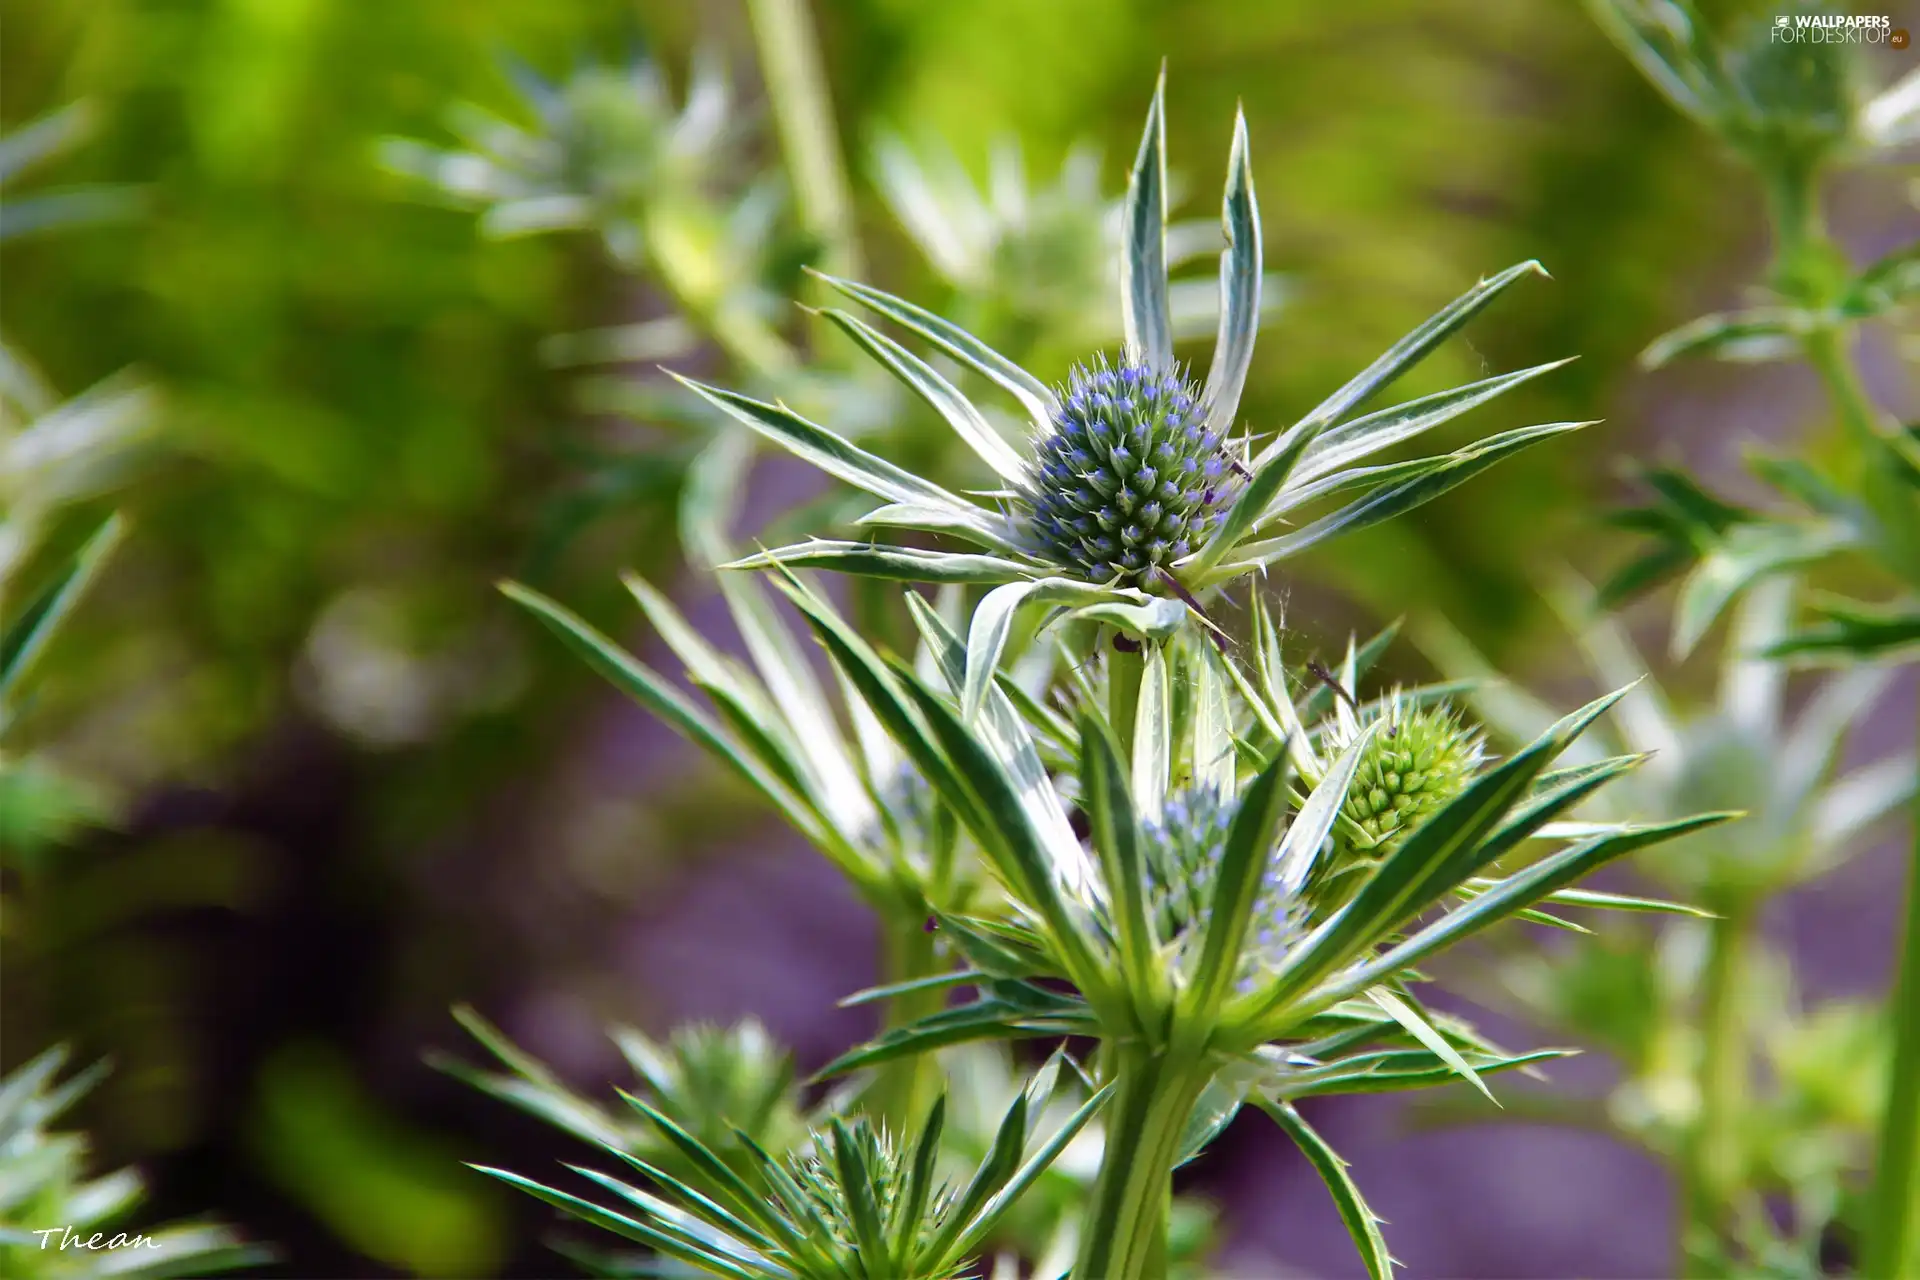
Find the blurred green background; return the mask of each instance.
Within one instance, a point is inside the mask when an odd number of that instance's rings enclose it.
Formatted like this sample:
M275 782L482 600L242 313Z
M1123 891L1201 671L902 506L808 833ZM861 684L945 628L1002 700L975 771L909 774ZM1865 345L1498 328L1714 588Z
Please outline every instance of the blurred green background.
M118 1068L81 1114L106 1156L148 1166L161 1213L215 1210L286 1252L285 1274L547 1275L540 1213L484 1187L459 1159L528 1167L552 1140L423 1067L421 1049L454 1043L451 1001L498 1009L522 1039L587 1077L606 1060L590 1042L597 1019L753 1008L751 981L698 950L648 951L648 932L679 909L689 855L717 850L727 875L768 875L761 818L715 807L730 795L507 609L493 582L523 575L620 634L618 568L670 573L672 475L645 466L644 436L581 405L577 374L540 360L544 336L658 314L662 301L613 269L592 236L484 241L469 215L427 205L375 160L381 136L443 139L444 108L458 98L517 113L504 54L556 77L580 60L651 52L679 85L696 45L717 50L749 106L745 162L775 163L745 12L731 1L6 0L0 4L0 123L9 128L79 98L98 110L98 134L38 181L135 183L140 211L129 221L11 242L0 255L0 328L68 395L131 365L159 391L158 447L119 497L132 533L45 668L25 737L110 795L114 821L57 853L11 896L6 928L5 1066L60 1038ZM1103 148L1102 189L1117 194L1158 60L1168 60L1170 148L1194 217L1210 217L1236 98L1247 108L1270 267L1285 276L1285 304L1264 333L1242 414L1257 429L1289 421L1480 274L1538 257L1554 277L1519 289L1422 370L1408 394L1574 353L1581 361L1500 401L1506 424L1601 417L1609 421L1275 578L1293 624L1319 639L1403 613L1441 612L1486 652L1550 691L1568 678L1535 576L1566 562L1598 575L1625 546L1600 518L1624 494L1623 459L1679 458L1726 471L1745 437L1788 439L1817 424L1817 392L1793 370L1637 372L1632 359L1654 335L1737 294L1766 253L1758 202L1710 142L1657 99L1576 6L1509 0L1189 0L1177 5L1061 0L833 0L816 10L870 280L938 308L950 294L886 210L867 156L881 129L944 142L978 175L997 136L1018 135L1032 173L1050 175L1076 141ZM1891 173L1846 184L1835 220L1863 260L1914 234L1914 214ZM787 940L849 990L871 951L857 910L828 903L814 933ZM1915 379L1884 340L1869 366L1881 402L1912 417ZM800 1048L823 1055L859 1027L841 1017ZM584 503L605 515L561 540Z

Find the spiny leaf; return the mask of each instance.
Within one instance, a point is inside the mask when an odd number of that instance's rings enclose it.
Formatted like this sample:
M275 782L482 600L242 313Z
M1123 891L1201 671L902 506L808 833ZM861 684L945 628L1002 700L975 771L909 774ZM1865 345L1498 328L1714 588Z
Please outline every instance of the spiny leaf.
M1528 274L1547 275L1537 260L1517 264L1489 280L1483 280L1414 329L1269 446L1261 455L1262 462L1291 444L1290 435L1315 436L1370 398L1422 359L1514 282Z
M822 313L932 407L994 472L1018 488L1025 488L1029 480L1029 466L961 392L931 367L851 314L830 307Z
M1007 545L1003 519L924 479L862 449L826 428L814 424L785 408L673 374L674 379L720 410L836 478L891 501L935 508L949 512L976 539L994 548Z
M1140 148L1132 171L1123 214L1125 237L1122 267L1125 343L1131 361L1162 371L1172 369L1173 359L1165 254L1166 184L1164 107L1165 69L1163 65L1150 108Z
M1348 1170L1347 1164L1299 1114L1292 1104L1261 1099L1260 1105L1301 1149L1333 1196L1336 1207L1352 1238L1371 1280L1391 1280L1394 1262L1380 1229L1381 1221L1366 1204Z
M1021 401L1036 427L1047 428L1059 408L1054 394L1044 383L957 326L913 304L866 285L812 271L833 288L916 333L980 375L997 384Z
M0 633L0 709L4 705L61 620L71 611L123 533L123 521L116 515L105 520L68 559L50 584Z
M912 548L879 546L871 543L815 539L755 554L718 567L727 570L764 570L780 564L792 569L819 568L861 576L912 582L990 585L1031 578L1034 568L1021 562L988 555L951 553Z
M1251 360L1259 321L1262 277L1262 250L1258 208L1254 193L1244 112L1237 109L1227 183L1223 197L1222 222L1228 246L1220 255L1220 317L1213 361L1205 384L1209 429L1224 437L1232 429Z

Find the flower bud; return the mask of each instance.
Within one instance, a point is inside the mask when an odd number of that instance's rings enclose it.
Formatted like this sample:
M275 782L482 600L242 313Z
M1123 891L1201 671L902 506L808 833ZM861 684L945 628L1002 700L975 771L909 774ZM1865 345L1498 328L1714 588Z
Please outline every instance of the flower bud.
M1418 706L1395 695L1381 713L1384 723L1363 749L1331 844L1317 864L1306 891L1316 915L1325 915L1343 905L1363 883L1373 868L1403 842L1420 824L1459 795L1472 780L1485 754L1479 729L1462 724L1454 710L1443 704Z

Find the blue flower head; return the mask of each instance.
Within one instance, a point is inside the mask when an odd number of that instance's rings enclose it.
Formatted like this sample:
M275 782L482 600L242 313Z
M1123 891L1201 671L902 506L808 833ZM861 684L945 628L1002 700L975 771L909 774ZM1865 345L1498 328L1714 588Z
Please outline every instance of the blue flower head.
M1074 369L1048 433L1038 443L1031 471L1037 497L1029 529L1046 555L1062 567L1092 581L1145 586L1158 572L1203 544L1227 506L1234 481L1224 439L1207 427L1198 389L1174 373L1160 374L1131 362L1115 368L1103 360Z
M1193 786L1169 795L1158 818L1143 823L1156 931L1163 941L1176 940L1189 931L1204 931L1228 837L1240 802L1206 786ZM1248 990L1261 967L1284 953L1305 917L1305 904L1281 887L1275 867L1270 866L1256 901L1238 985Z

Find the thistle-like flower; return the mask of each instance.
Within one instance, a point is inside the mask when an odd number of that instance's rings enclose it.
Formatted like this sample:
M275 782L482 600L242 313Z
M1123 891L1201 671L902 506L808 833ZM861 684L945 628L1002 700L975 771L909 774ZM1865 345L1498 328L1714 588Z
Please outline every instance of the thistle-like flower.
M1158 819L1142 818L1155 935L1168 941L1176 954L1197 960L1239 805L1238 799L1203 783L1170 795ZM1276 861L1261 879L1254 901L1245 949L1234 973L1235 992L1249 994L1310 924L1316 875L1303 886L1289 883Z
M1106 620L1138 636L1163 637L1201 593L1334 537L1410 510L1518 450L1588 423L1556 423L1505 431L1447 454L1381 466L1354 465L1376 452L1402 443L1552 368L1552 363L1497 376L1357 417L1357 410L1537 264L1517 265L1459 297L1296 423L1259 445L1235 435L1261 310L1262 276L1260 233L1244 118L1237 119L1224 198L1218 332L1211 366L1199 387L1189 383L1176 363L1168 278L1163 87L1155 93L1124 206L1121 287L1124 349L1117 362L1094 356L1058 391L955 324L869 286L827 277L830 286L923 340L1019 402L1031 425L1024 447L931 365L853 315L831 308L825 314L947 421L1002 484L989 506L898 467L784 407L682 379L708 402L825 471L885 501L858 522L870 530L912 528L973 545L974 551L931 550L866 541L813 541L766 552L729 567L810 566L894 579L1005 585L987 614L995 620L1027 601L1107 609ZM1349 499L1314 519L1302 517L1335 494ZM990 667L997 649L976 655Z
M614 1146L608 1149L655 1183L658 1195L589 1169L574 1170L620 1200L621 1212L502 1170L482 1169L590 1224L606 1228L704 1274L798 1280L843 1280L849 1276L905 1276L937 1280L962 1276L1017 1200L1101 1109L1112 1090L1098 1091L1042 1139L1037 1132L1063 1065L1058 1054L1008 1107L989 1151L962 1183L947 1183L939 1169L946 1103L939 1099L917 1129L897 1136L864 1116L827 1118L797 1150L781 1156L748 1142L742 1167L731 1168L694 1135L640 1099L628 1101L680 1156L685 1173L675 1174Z
M1369 738L1341 816L1355 828L1349 837L1356 850L1385 856L1415 827L1465 789L1485 757L1480 732L1463 724L1455 710L1444 704L1417 705L1392 695L1377 718L1385 729ZM1344 745L1336 734L1334 746Z

